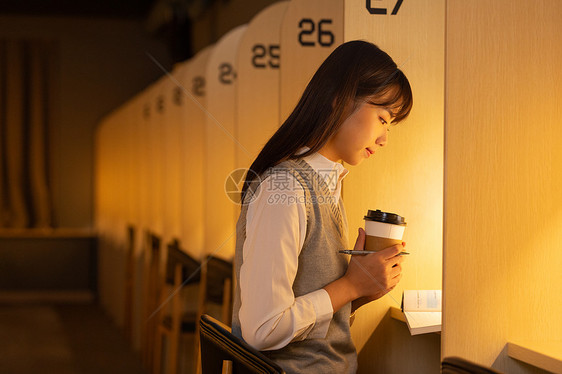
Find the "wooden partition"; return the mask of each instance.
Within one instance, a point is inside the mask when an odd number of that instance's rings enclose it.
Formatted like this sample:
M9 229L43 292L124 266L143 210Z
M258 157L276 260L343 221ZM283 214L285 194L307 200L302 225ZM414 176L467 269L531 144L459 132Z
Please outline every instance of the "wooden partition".
M312 75L333 49L345 41L360 39L373 42L390 54L410 80L414 95L414 109L409 119L391 130L387 147L379 151L372 160L365 161L360 167L348 167L350 172L344 181L343 194L350 226L349 245L353 245L357 235L357 227L365 225L362 219L368 209L380 209L404 215L409 223L405 238L412 253L404 269L404 278L398 287L387 296L360 309L351 331L359 354L359 372L405 372L432 373L439 370L440 358L440 340L438 335L411 337L405 324L390 318L389 307L399 307L403 289L440 289L442 269L442 219L444 83L444 1L431 1L405 2L393 13L396 2L320 1L303 1L293 0L290 4L283 22L281 38L281 114L283 119L290 113ZM416 356L416 360L401 360L404 350Z
M173 230L172 223L172 212L173 206L168 203L169 194L173 188L169 183L169 178L173 177L170 169L173 167L168 158L170 143L167 139L172 136L173 126L171 122L172 98L173 89L175 86L170 77L164 74L155 84L151 104L153 108L149 121L150 125L150 150L151 179L149 184L152 197L151 204L151 231L161 237L163 243L168 243L171 239Z
M140 350L142 344L145 338L145 315L144 306L146 301L144 297L147 280L147 274L145 274L146 263L146 245L145 236L150 224L151 209L150 208L150 183L151 179L150 170L151 165L150 160L149 144L150 138L149 128L150 118L153 110L151 104L151 97L152 93L150 89L153 86L149 86L137 95L135 102L134 109L136 120L136 128L138 132L137 158L139 191L138 195L139 213L136 230L136 245L135 252L138 256L136 269L139 276L136 282L135 296L135 318L138 323L134 325L133 336L138 336L134 341L135 349Z
M182 150L184 146L181 135L182 127L188 124L184 122L185 102L184 93L181 86L178 84L181 77L186 74L187 67L188 63L181 63L174 66L172 72L164 76L164 85L162 93L163 97L163 103L162 124L161 129L163 136L163 186L162 190L163 194L164 220L164 237L169 239L165 243L172 239L180 239L182 231L182 205L180 204L182 192L181 176L184 170L183 162L188 162L182 156Z
M359 367L362 372L397 372L435 373L439 371L440 359L440 337L434 334L411 337L406 325L390 318L389 307L400 308L402 294L405 289L442 289L442 240L444 124L444 66L445 0L421 0L416 1L345 2L344 36L346 41L360 39L372 42L389 54L408 78L413 92L414 106L407 120L390 129L387 145L357 167L348 167L350 171L344 182L343 195L350 227L349 246L354 244L358 227L364 227L363 217L369 208L393 212L404 216L408 224L404 237L410 254L403 267L403 278L397 287L386 296L358 310L352 332L359 354ZM417 359L402 359L405 353Z
M344 0L292 0L287 9L281 28L281 46L282 50L280 72L280 121L283 122L295 107L307 84L314 73L327 56L344 40L343 25Z
M134 266L133 259L129 257L129 239L127 233L127 227L136 221L138 209L138 199L135 178L135 173L137 165L134 152L134 147L138 142L135 127L134 99L130 99L121 107L122 113L120 122L119 138L121 142L118 148L118 159L114 160L119 164L121 179L119 185L119 198L122 203L122 210L113 229L118 241L118 257L114 260L115 270L118 276L115 284L124 285L116 290L119 312L118 325L123 327L127 337L132 343L133 328L131 315L132 307L131 298L127 295L132 295L133 285L128 283L129 273ZM134 248L132 254L134 257Z
M204 253L204 199L209 197L206 193L204 187L204 153L206 118L206 104L208 89L206 85L206 71L209 58L213 49L212 45L201 51L188 62L186 68L178 79L182 89L182 115L180 119L180 129L182 169L179 176L181 180L181 193L180 200L176 201L182 210L180 238L184 249L194 258L199 259Z
M540 372L528 365L507 357L506 344L511 341L530 347L543 345L554 353L562 335L562 281L562 193L562 69L562 2L555 0L525 2L476 0L468 2L448 1L447 14L445 179L444 292L443 356L460 355L511 374ZM562 358L558 347L558 361ZM560 363L557 372L562 372Z
M235 169L235 149L239 144L235 137L235 99L237 79L237 52L239 43L247 26L243 25L232 30L218 41L210 56L206 71L207 93L207 110L205 134L205 192L206 196L204 208L205 224L205 254L212 254L218 257L231 259L234 253L235 233L235 220L238 214L237 207L225 192L225 182L230 173Z
M255 16L249 24L240 43L238 54L238 69L237 116L235 137L241 145L236 148L236 168L248 168L256 157L267 141L279 127L279 90L280 44L280 31L281 23L289 2L281 1L268 7Z
M138 132L137 161L138 165L139 201L138 199L139 208L139 212L137 232L137 247L140 253L144 247L144 231L148 228L150 216L149 203L150 165L149 142L150 136L149 131L149 120L152 112L150 102L150 85L137 95L135 106L135 110L137 121L136 127Z
M162 162L163 158L163 134L161 130L162 124L162 114L164 106L164 99L162 93L163 84L167 82L166 77L162 77L147 89L147 95L145 105L145 120L147 140L147 156L145 160L147 167L148 177L146 181L148 194L146 202L148 206L148 220L145 229L150 230L155 233L161 235L164 227L163 216L163 166Z
M134 250L132 306L131 337L133 349L140 350L141 343L142 313L142 295L143 275L142 273L144 261L143 254L142 232L143 222L143 211L148 207L144 207L142 194L145 165L143 164L144 150L144 134L142 130L143 112L142 108L144 93L142 92L133 97L128 105L128 116L129 120L128 133L131 139L130 150L132 161L131 166L132 170L131 181L130 183L131 187L129 199L133 202L132 211L132 216L126 221L126 225L132 225L134 228Z

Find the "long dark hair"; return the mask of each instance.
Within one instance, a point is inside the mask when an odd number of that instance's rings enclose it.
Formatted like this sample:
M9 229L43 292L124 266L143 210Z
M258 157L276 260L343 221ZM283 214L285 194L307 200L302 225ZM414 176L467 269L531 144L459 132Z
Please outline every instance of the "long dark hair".
M270 168L285 160L304 157L321 149L338 130L343 122L358 108L361 102L368 98L387 96L386 101L374 103L390 109L395 119L393 123L397 123L407 117L413 105L413 99L410 85L406 77L389 55L371 43L363 41L351 41L338 46L322 64L311 79L297 105L287 119L265 145L251 166L244 182L242 200L252 180ZM304 153L296 155L297 151L307 145L310 149Z

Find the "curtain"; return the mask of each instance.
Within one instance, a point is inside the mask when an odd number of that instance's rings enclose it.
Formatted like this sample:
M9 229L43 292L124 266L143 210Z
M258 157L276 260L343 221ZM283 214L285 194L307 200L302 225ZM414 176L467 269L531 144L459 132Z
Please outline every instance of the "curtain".
M49 149L55 104L56 46L53 42L22 40L0 40L0 228L47 228L52 226L52 209L50 187L50 168Z

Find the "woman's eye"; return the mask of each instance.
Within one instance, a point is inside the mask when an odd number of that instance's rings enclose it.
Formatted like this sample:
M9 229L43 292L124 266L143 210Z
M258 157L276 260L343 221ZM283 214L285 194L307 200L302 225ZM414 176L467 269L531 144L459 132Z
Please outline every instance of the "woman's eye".
M388 124L384 119L385 118L379 117L380 120L382 125L384 126ZM387 132L390 132L390 127L391 126L387 127Z

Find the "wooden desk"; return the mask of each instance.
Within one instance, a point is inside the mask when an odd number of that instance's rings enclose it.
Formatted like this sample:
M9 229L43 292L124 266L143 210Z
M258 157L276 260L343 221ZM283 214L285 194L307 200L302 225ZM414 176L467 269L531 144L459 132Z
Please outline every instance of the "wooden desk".
M402 322L406 324L407 324L405 316L401 309L396 307L390 307L390 317L394 319ZM439 334L440 336L441 332L439 331L435 332L432 333ZM416 336L418 335L420 334L416 334Z
M525 341L516 343L510 342L507 343L509 357L519 360L537 367L554 373L558 373L562 374L562 341L538 342L526 342Z
M390 307L390 315L392 318L402 322L406 323L406 320L404 314L400 308L394 307Z

